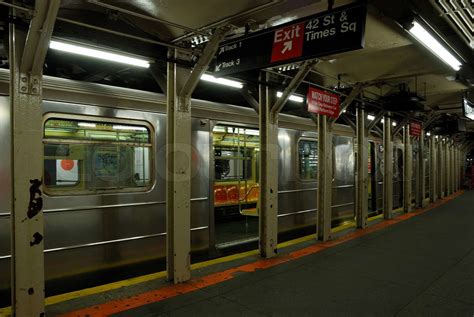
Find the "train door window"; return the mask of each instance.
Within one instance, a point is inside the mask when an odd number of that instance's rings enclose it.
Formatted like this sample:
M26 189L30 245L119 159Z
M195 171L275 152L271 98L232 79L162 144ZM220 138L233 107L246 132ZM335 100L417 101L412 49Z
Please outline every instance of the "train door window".
M300 139L298 143L299 169L299 175L301 180L316 180L317 176L318 152L318 146L317 141L313 140L305 139Z
M152 184L152 151L151 130L146 124L138 125L76 119L52 118L46 121L44 125L44 174L45 192L53 195L88 194L103 191L134 191L147 190Z

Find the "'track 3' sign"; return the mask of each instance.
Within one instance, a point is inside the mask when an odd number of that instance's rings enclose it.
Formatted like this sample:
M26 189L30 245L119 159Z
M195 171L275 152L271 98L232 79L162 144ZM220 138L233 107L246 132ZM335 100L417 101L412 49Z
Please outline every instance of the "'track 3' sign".
M222 76L247 70L264 68L321 56L363 48L366 13L367 9L365 3L357 3L341 7L279 26L254 33L244 37L227 42L221 45L217 52L217 58L212 68L217 76Z

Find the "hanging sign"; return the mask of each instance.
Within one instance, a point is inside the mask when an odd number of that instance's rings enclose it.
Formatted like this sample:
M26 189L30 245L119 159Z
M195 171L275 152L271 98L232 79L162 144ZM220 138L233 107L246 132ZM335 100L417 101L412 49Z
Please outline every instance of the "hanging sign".
M322 90L313 87L309 87L307 96L307 100L308 112L329 116L335 118L339 117L340 105L340 98L338 95Z
M410 121L410 136L419 137L421 136L421 130L422 128L421 123L412 121L411 123Z
M365 3L356 3L341 7L275 27L256 32L244 37L226 42L218 48L216 61L211 68L216 76L223 76L248 70L265 68L312 58L359 49L364 47L364 36L367 7Z

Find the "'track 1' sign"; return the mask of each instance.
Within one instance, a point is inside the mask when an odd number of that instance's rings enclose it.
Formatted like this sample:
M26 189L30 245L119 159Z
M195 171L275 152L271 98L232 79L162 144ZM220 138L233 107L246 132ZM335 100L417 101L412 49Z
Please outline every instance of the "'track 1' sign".
M308 112L329 116L335 118L339 117L340 105L340 98L338 95L322 90L313 87L309 87L307 96L307 100Z
M365 3L357 3L344 6L272 28L267 29L224 43L218 48L216 60L212 67L216 76L221 76L253 69L259 69L342 52L363 48L366 15L367 9Z

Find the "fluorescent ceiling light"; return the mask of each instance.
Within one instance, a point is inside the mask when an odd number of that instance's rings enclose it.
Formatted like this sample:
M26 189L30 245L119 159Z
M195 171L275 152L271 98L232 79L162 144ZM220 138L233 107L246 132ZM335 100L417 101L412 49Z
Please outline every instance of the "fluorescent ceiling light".
M294 95L290 95L289 100L300 103L303 103L304 102L304 98L300 96ZM278 91L276 95L277 95L278 98L282 97L283 93L279 91Z
M125 130L142 131L147 131L147 128L143 127L132 126L118 125L113 125L112 129L113 128L115 130Z
M452 54L437 40L420 24L416 21L414 21L413 26L409 30L410 33L434 54L443 61L456 71L460 69L462 63Z
M96 124L94 123L82 122L80 122L79 121L78 126L83 127L85 127L96 128Z
M201 77L201 81L202 80L214 83L231 87L241 89L243 88L243 84L240 82L223 78L217 78L213 76L207 74L203 74Z
M113 53L102 50L87 47L74 44L71 44L54 40L51 40L49 47L52 49L70 53L105 60L125 64L141 67L147 68L151 65L147 60L131 57L124 54Z
M375 116L369 114L368 116L367 114L367 118L370 122L371 121L375 120Z

